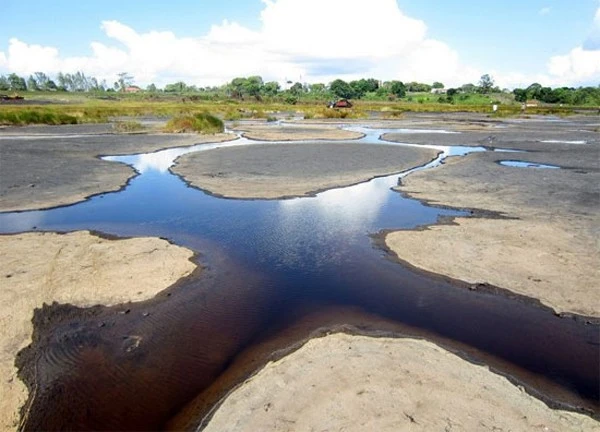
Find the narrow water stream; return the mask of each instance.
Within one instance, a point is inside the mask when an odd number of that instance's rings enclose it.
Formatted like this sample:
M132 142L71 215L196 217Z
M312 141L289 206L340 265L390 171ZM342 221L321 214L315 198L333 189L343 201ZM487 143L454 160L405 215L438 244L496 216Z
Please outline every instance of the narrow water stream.
M182 154L221 147L266 144L241 138L234 141L167 150L149 154L104 158L133 166L139 173L123 191L101 195L75 205L48 210L0 214L1 232L93 230L119 236L158 236L200 252L207 269L201 277L182 282L172 296L163 296L128 308L132 313L120 314L118 308L102 308L87 319L76 315L53 329L40 344L38 396L26 429L151 429L159 427L218 376L241 350L258 341L274 327L284 327L297 311L328 306L351 306L419 330L448 342L471 348L476 361L495 358L502 372L525 384L531 392L545 393L554 402L595 412L599 395L597 327L570 318L558 318L549 311L530 302L486 291L471 291L439 278L431 278L386 259L385 252L375 247L370 235L389 229L411 228L436 222L442 216L464 215L468 212L433 208L391 190L408 172L382 177L358 185L329 190L311 197L282 200L239 200L218 198L190 187L168 170ZM485 148L428 146L442 152L437 159L421 169L436 167L445 157L481 151ZM378 137L387 131L352 127L366 135L359 142L365 145L382 144ZM143 341L133 353L126 348L131 334Z

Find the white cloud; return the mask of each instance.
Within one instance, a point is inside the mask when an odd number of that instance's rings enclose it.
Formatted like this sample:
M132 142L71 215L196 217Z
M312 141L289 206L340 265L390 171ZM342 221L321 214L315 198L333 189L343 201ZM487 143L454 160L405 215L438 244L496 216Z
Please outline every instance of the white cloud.
M118 21L103 21L100 27L109 39L109 43L92 42L90 55L78 57L63 57L56 48L30 44L14 38L9 41L8 51L0 54L0 70L27 75L39 70L49 73L81 71L112 83L119 72L127 71L134 76L137 84L144 85L154 82L160 86L180 80L197 85L219 85L237 76L260 75L266 80L287 81L328 82L335 78L352 79L363 77L430 82L437 80L449 86L478 81L481 72L462 63L458 53L445 43L427 37L427 26L423 21L406 16L398 7L396 0L309 0L263 0L264 8L261 14L261 27L255 31L234 22L226 21L213 25L207 33L198 37L181 37L170 31L153 31L142 33ZM554 82L568 84L595 78L599 73L597 51L590 49L587 43L565 55L550 58L547 74L536 78L538 82ZM508 86L517 81L532 82L528 77L513 73L502 76L494 74L499 85ZM595 28L600 29L600 9L594 21Z
M548 70L552 83L568 82L571 83L592 82L596 79L596 84L600 83L600 6L596 12L593 20L591 32L589 36L582 46L575 47L568 53L564 55L559 55L551 57L548 63Z
M375 0L366 5L364 0L280 0L276 1L264 0L266 6L261 15L263 25L262 34L269 50L296 57L319 58L362 58L369 59L400 55L409 47L423 40L426 32L425 22L404 16L398 7L395 0Z
M250 30L237 23L226 21L212 26L208 33L198 38L180 37L171 32L155 32L139 33L125 24L115 21L103 21L101 28L114 44L91 43L91 54L83 57L61 57L56 48L29 44L16 39L10 39L8 54L4 59L0 55L0 67L25 75L38 71L51 73L81 70L88 74L113 82L119 72L126 71L134 75L137 83L144 85L154 82L160 85L178 80L203 85L220 84L237 76L257 74L269 80L301 80L311 82L325 82L337 77L349 79L372 76L383 79L424 80L424 77L458 84L464 81L465 69L460 66L457 53L444 43L426 38L427 27L424 22L404 15L394 0L370 0L367 7L364 0L263 0L264 6L261 16L262 27L257 31Z
M600 50L600 6L595 15L593 22L592 28L589 35L587 39L583 44L583 48L589 50Z
M548 71L555 80L570 82L582 82L597 79L600 81L600 49L596 50L586 50L581 47L576 47L567 54L560 56L555 56L551 58L548 64Z

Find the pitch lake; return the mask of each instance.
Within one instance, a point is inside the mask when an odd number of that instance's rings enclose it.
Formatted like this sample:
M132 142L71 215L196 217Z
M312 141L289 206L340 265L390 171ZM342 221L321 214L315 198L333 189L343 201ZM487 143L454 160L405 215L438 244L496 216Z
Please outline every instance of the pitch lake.
M469 212L431 207L390 190L409 171L368 181L357 185L329 190L310 197L281 200L242 200L218 198L190 186L169 171L176 158L187 153L228 146L267 144L242 138L233 141L106 159L131 165L139 173L122 191L96 196L79 204L47 210L0 214L1 232L92 230L114 236L159 236L198 252L203 273L183 281L150 301L110 308L98 307L86 310L54 304L36 315L34 344L18 361L29 384L36 383L37 398L30 400L30 415L24 429L159 429L187 403L212 384L240 353L309 314L347 306L402 325L406 335L416 335L437 341L473 361L489 365L552 405L598 413L599 383L598 327L570 317L559 317L530 299L514 296L493 287L473 287L416 271L395 261L380 245L376 234L395 229L410 229ZM458 156L487 149L457 146L447 147L433 146L441 155L422 169L433 169L448 156ZM383 144L378 137L390 130L351 128L366 134L359 142L365 145ZM364 330L374 335L377 327Z

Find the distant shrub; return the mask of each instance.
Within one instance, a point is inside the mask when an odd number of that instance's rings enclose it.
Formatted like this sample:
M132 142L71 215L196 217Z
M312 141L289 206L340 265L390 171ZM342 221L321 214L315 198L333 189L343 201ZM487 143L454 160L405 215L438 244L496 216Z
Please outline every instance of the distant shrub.
M287 95L284 99L284 103L286 104L293 105L297 104L298 100L299 99L295 96L291 95Z
M266 120L268 121L266 122L276 122L278 120L277 117L273 116L268 116Z
M77 124L78 122L76 117L62 113L58 113L53 111L26 110L15 112L0 112L0 124L9 125L45 124L51 125L70 124Z
M268 117L268 115L261 109L257 110L255 110L250 113L250 117L256 119L267 119Z
M118 132L123 133L127 133L138 132L143 130L146 128L142 124L136 121L120 121L113 124L113 129Z
M241 119L242 117L241 113L237 110L229 110L225 113L224 118L225 120L230 121L236 121Z
M165 131L177 133L192 132L207 134L219 133L224 131L224 124L222 120L212 114L206 113L200 113L193 115L183 115L175 117L168 121L165 127Z
M386 118L402 118L404 114L403 115L403 110L392 110L394 111L390 111L386 112L385 117Z
M348 110L343 110L337 109L327 108L322 110L321 110L318 116L322 118L331 119L344 119L348 117L350 113Z

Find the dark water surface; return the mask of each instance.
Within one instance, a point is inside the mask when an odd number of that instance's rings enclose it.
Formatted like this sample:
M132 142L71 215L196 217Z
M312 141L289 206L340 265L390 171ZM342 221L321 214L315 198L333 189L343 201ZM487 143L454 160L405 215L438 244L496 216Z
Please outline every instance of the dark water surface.
M160 236L200 252L207 269L198 277L180 283L173 292L127 308L101 308L88 319L75 312L34 342L36 370L37 394L25 429L154 429L160 427L197 394L207 387L244 348L253 344L274 327L283 327L298 310L328 306L352 306L470 348L482 358L496 358L505 368L504 372L517 378L533 392L551 393L553 401L597 410L599 379L598 325L587 325L581 320L555 317L551 312L526 301L484 291L473 291L415 272L385 258L386 253L375 247L369 235L387 229L411 228L436 222L440 216L466 215L462 212L429 207L390 190L398 181L399 174L380 178L354 186L330 190L313 197L284 200L237 200L217 198L189 186L168 171L174 159L184 153L225 146L246 145L256 143L241 139L229 143L168 150L150 154L109 158L134 166L139 173L122 192L105 194L76 205L48 210L0 214L0 231L8 233L33 230L62 231L85 229L121 236ZM485 150L481 148L436 147L445 156ZM360 142L372 145L385 130L359 129L367 135Z

